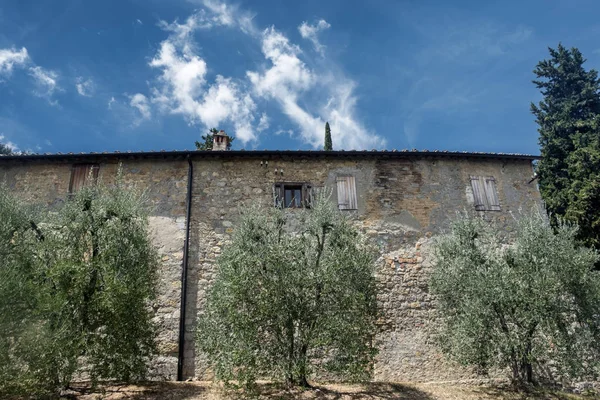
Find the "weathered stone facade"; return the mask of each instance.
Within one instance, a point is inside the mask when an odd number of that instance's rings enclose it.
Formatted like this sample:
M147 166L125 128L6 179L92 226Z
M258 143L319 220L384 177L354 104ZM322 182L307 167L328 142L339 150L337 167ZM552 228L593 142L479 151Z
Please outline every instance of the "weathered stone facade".
M468 376L469 372L450 365L436 348L432 336L436 318L433 299L428 290L428 278L431 271L429 252L430 238L446 229L457 212L474 211L474 199L470 179L472 175L494 177L501 211L485 211L486 216L510 225L511 213L540 205L540 197L535 183L530 183L532 174L531 157L499 155L429 153L354 152L190 152L113 155L6 157L0 158L0 181L5 180L12 190L28 202L51 205L64 200L67 194L72 164L79 162L99 162L102 179L107 182L115 178L119 163L122 163L124 181L147 190L153 209L150 225L162 259L160 297L154 308L161 333L159 338L161 355L155 364L156 375L169 380L176 378L181 298L181 277L185 234L188 156L193 167L183 369L184 376L202 378L210 375L205 360L195 351L194 334L197 317L203 310L207 291L214 277L215 261L235 228L241 207L257 203L269 208L273 206L273 185L278 182L308 183L315 188L324 187L332 190L332 201L337 202L336 177L353 175L356 183L357 209L348 213L381 250L377 266L381 310L380 333L377 338L379 349L375 370L375 380L410 381L452 380Z

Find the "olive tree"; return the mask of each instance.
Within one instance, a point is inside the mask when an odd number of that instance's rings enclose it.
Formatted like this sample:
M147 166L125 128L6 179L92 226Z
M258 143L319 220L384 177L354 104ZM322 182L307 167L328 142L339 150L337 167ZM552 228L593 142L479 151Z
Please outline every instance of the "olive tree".
M348 379L360 379L368 376L375 351L371 343L376 315L376 302L373 253L364 238L341 212L334 208L326 196L318 196L311 209L291 211L295 223L291 224L283 211L275 209L260 210L255 208L244 212L230 244L226 245L217 263L216 279L208 297L206 309L200 320L197 334L199 346L208 356L217 378L229 382L233 380L250 385L259 377L283 380L289 384L306 386L312 373L323 371Z
M36 213L25 210L4 188L0 189L0 303L0 378L0 392L57 393L69 384L75 373L86 372L94 382L100 379L134 380L144 377L149 359L155 352L155 330L150 303L155 296L157 257L150 240L144 203L140 193L119 183L109 186L85 187L52 212Z
M454 223L449 234L441 236L435 243L434 271L431 283L432 292L437 296L439 311L444 323L440 337L443 350L461 363L478 367L484 371L491 367L509 368L514 382L536 382L536 373L545 377L592 377L596 375L600 353L600 276L593 266L599 258L598 253L579 244L576 239L577 228L562 223L553 231L544 215L535 212L518 219L514 233L509 240L500 228L480 218L461 218Z

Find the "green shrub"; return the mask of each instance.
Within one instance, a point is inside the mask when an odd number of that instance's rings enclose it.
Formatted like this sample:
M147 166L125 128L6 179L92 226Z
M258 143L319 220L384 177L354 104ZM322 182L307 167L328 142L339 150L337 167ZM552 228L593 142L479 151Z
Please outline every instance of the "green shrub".
M480 218L464 218L455 222L450 233L439 238L435 244L434 272L431 283L432 292L437 296L439 310L444 322L441 338L442 347L445 352L463 364L476 366L484 371L493 366L510 369L514 382L534 382L536 372L545 376L590 378L597 375L600 356L600 274L593 269L600 256L594 250L583 247L576 240L577 228L561 223L554 232L544 216L534 213L523 217L518 221L514 239L510 242L501 234L502 230Z
M144 377L149 359L155 352L155 329L149 304L155 297L157 255L149 238L144 201L140 194L118 182L112 186L85 187L53 212L33 213L18 204L5 187L0 188L0 302L0 393L55 394L70 383L76 373L84 372L94 382L99 379L135 380Z
M234 234L232 243L226 246L217 262L217 277L209 295L205 312L199 321L198 340L200 349L208 355L217 377L226 382L233 380L250 385L259 377L268 377L277 380L284 380L291 384L308 385L307 379L315 371L322 370L347 379L363 379L368 376L375 351L370 342L375 330L376 302L373 254L364 239L345 217L331 205L327 198L320 196L311 209L291 211L297 219L298 230L291 229L283 211L274 209L262 211L255 209L245 212Z

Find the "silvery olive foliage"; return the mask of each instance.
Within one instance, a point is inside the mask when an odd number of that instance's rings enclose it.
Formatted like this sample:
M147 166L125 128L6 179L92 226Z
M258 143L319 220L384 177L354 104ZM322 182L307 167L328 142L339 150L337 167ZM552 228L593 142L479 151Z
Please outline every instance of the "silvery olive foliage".
M442 347L445 352L463 364L475 366L484 371L492 367L508 368L515 383L528 383L549 379L592 378L597 375L600 356L600 275L593 267L600 257L596 251L582 246L577 240L577 227L560 223L554 231L543 214L534 213L519 216L514 234L508 238L500 233L505 231L481 218L465 216L454 223L450 233L439 237L435 244L435 260L431 288L438 300L439 313L444 322L440 338Z
M28 210L13 198L6 187L0 188L0 392L54 395L69 384L75 374L83 373L95 382L99 379L135 380L144 377L149 359L155 352L155 328L150 303L155 297L157 254L150 240L143 198L139 192L124 185L119 181L114 186L101 185L84 188L50 212Z
M234 381L251 386L257 378L267 378L286 382L293 385L308 385L308 378L313 374L322 371L346 379L363 379L369 376L375 351L371 340L375 332L376 304L376 291L374 275L374 254L365 239L342 213L334 208L327 195L316 196L311 209L295 210L263 209L253 208L245 211L233 235L232 242L224 247L222 255L217 259L217 276L209 294L206 309L200 319L197 335L200 349L207 355L218 379L228 382Z

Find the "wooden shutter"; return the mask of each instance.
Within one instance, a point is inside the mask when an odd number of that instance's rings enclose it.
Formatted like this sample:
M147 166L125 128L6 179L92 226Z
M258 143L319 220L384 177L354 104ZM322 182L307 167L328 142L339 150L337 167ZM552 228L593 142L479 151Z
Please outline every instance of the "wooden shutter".
M310 208L312 207L312 185L308 184L304 184L302 187L302 202L303 207Z
M284 197L283 188L283 184L277 183L273 185L273 189L274 206L278 208L282 208L284 203L284 200L283 195Z
M486 198L484 186L482 177L476 176L470 176L473 193L475 209L479 211L486 210Z
M97 182L99 171L99 164L77 164L72 166L71 178L69 188L69 193L74 194L87 184L93 185Z
M500 211L500 206L497 193L495 178L493 177L485 177L485 192L487 200L489 210Z
M355 176L339 176L336 180L337 184L337 188L338 206L340 210L353 210L357 209L357 199L355 181Z

